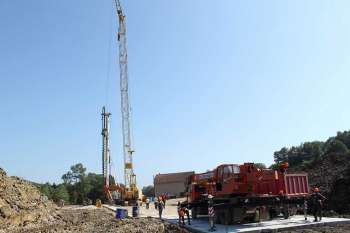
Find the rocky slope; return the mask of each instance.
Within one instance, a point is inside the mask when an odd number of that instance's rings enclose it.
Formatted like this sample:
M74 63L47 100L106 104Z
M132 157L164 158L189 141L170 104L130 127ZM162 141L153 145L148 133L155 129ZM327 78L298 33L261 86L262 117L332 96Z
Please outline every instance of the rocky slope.
M25 181L17 177L8 177L3 169L0 168L0 229L5 229L11 227L15 227L27 225L36 223L41 222L47 222L52 221L55 217L55 205L49 201L44 198L40 193L37 188Z
M316 186L320 187L321 192L327 197L325 204L326 209L335 211L342 214L350 214L350 154L338 154L334 153L326 156L320 159L315 162L308 168L301 169L299 168L292 169L295 171L299 171L301 170L308 173L310 187Z

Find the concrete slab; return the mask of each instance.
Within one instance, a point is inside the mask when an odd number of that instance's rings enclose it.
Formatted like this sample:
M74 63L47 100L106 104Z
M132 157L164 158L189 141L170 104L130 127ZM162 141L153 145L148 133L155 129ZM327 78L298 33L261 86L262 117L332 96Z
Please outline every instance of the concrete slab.
M258 223L253 223L237 225L232 225L228 226L217 224L215 232L220 233L231 233L242 232L246 233L269 232L276 232L279 230L302 228L306 226L325 225L330 225L338 223L350 223L350 219L340 218L322 218L322 222L312 222L313 217L309 217L305 222L304 216L294 216L289 219L277 219L269 221L266 221ZM186 228L193 232L204 233L209 233L208 219L198 219L193 221L192 220L192 225L186 225ZM169 220L175 223L178 221L176 220Z
M350 223L350 219L342 218L323 218L321 222L313 222L313 217L309 215L307 221L304 220L304 216L300 215L292 217L286 220L282 218L269 221L265 221L258 223L253 223L227 226L218 224L216 227L216 233L233 233L242 232L246 233L265 232L276 232L282 229L291 229L302 228L306 226L321 225L330 225L338 223ZM191 220L192 225L187 225L184 227L192 232L205 233L209 232L209 226L207 218L203 217L195 220ZM174 203L170 205L167 205L163 212L162 216L164 220L177 224L178 220L177 208ZM140 217L149 217L158 218L158 210L154 209L154 205L150 205L150 209L146 209L144 205L140 207ZM128 210L128 214L131 218L132 214L132 207L122 207L118 206L102 205L106 208L114 211L118 208L123 208Z

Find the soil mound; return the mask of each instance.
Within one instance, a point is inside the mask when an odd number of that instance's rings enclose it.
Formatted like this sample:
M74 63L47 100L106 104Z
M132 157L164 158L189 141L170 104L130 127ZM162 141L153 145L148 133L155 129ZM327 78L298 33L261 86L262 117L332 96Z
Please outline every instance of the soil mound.
M37 188L28 182L16 177L8 177L5 171L0 168L0 229L7 229L10 227L24 226L29 224L43 222L48 222L54 218L55 214L55 205L42 195Z

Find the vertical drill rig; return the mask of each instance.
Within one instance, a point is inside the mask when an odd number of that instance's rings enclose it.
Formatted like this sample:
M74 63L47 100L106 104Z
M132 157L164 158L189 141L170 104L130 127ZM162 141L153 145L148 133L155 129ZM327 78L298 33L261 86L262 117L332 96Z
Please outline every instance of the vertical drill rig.
M105 107L103 107L102 112L102 133L101 131L102 137L102 169L104 178L104 182L106 187L109 187L109 176L111 168L110 165L110 157L109 138L109 118L111 114L106 112Z
M104 186L105 192L109 200L112 200L112 196L110 190L109 191L110 185L109 179L110 177L110 158L109 137L109 118L111 114L106 112L105 107L103 107L101 115L102 117L102 133L101 131L102 139L102 170L104 181Z
M102 137L102 170L104 181L104 190L109 201L112 202L118 200L122 198L122 194L123 186L113 183L110 182L111 172L111 167L110 146L109 134L110 126L109 119L111 115L110 113L105 111L107 110L103 106L101 115L102 117L102 133L101 131Z

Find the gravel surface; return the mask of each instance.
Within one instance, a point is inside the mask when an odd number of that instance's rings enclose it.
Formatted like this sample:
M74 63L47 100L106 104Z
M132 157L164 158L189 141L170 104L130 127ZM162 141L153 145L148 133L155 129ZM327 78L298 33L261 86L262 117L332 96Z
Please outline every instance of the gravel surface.
M175 225L152 218L144 218L134 219L130 218L122 220L117 220L112 212L104 209L93 209L89 208L87 209L81 208L77 209L71 208L65 208L57 211L57 218L49 223L43 224L33 224L25 226L5 229L2 232L0 229L0 233L54 233L108 233L112 232L117 233L186 233L189 232Z

